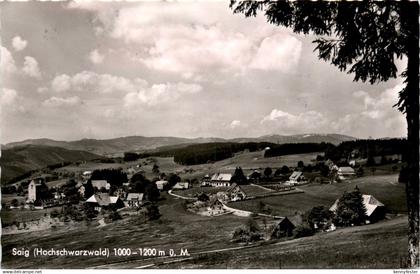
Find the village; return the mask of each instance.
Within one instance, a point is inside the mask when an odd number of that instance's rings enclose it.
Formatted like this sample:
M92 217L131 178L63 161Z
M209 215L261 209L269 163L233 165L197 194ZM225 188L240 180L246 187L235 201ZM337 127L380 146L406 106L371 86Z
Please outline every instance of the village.
M356 149L340 162L340 166L318 153L267 158L263 155L269 148L260 151L252 152L245 151L237 153L231 160L230 165L222 167L216 163L187 167L169 164L170 158L149 157L107 169L85 169L89 166L94 167L93 163L78 163L68 167L55 170L48 175L62 174L63 178L50 181L46 175L24 179L12 187L17 193L2 195L3 234L14 236L29 233L70 230L75 228L89 231L93 228L102 229L123 225L130 231L133 222L161 227L165 225L155 223L178 214L181 222L186 218L206 218L206 222L217 224L223 217L234 221L234 225L225 227L228 246L277 241L287 241L320 233L330 233L343 227L373 224L398 217L404 210L404 205L395 203L403 198L404 184L396 182L396 173L402 168L401 155L387 155L376 158L375 165L366 168L367 159L362 159ZM339 211L352 200L359 199L363 214L351 217ZM269 159L270 166L250 166L261 161L266 165ZM292 160L301 159L293 166L291 161L284 162L288 157ZM380 189L392 187L392 191Z

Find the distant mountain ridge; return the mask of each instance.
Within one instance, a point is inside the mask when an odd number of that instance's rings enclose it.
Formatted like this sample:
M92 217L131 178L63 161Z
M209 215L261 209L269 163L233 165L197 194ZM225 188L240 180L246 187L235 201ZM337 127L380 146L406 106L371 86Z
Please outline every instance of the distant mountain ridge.
M253 138L239 138L227 139L214 137L204 138L206 137L194 138L168 137L155 137L135 136L121 137L117 138L100 140L96 139L83 139L75 141L58 141L44 138L40 139L31 139L18 142L13 142L2 146L2 150L28 145L58 147L70 150L76 150L89 152L95 154L109 156L120 155L124 152L131 151L140 152L154 149L165 146L179 146L191 144L209 143L216 142L268 142L281 144L286 143L315 143L328 142L336 145L344 141L356 140L356 138L350 136L337 134L301 134L297 135L269 135Z

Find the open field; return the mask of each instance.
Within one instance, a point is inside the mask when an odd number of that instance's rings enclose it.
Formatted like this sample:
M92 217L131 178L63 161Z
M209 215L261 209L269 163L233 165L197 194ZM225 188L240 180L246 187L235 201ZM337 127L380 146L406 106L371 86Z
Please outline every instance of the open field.
M243 269L250 268L267 268L271 269L288 268L395 268L405 267L404 263L407 253L407 216L402 216L374 224L357 227L339 229L333 232L319 233L313 236L260 246L253 248L199 255L187 261L164 265L160 264L152 267L155 268L239 268Z
M188 166L180 165L174 162L172 157L151 157L156 159L159 169L167 174L172 173L177 173L184 179L202 178L204 175L219 172L224 172L233 173L236 167L241 167L246 175L254 170L257 169L262 172L265 167L270 167L274 170L285 165L292 167L297 166L297 162L301 160L306 164L313 164L312 160L314 160L319 153L296 154L277 157L263 158L263 151L258 151L256 152L243 152L237 153L234 157L212 163ZM152 173L152 165L142 166L142 168L146 173L146 176L152 177L156 175Z
M340 229L329 233L320 233L315 236L274 243L270 243L260 246L232 251L222 251L212 254L206 254L209 251L242 246L230 242L233 230L246 222L246 218L229 215L214 217L205 217L187 212L183 206L183 202L165 194L166 200L161 202L160 210L163 215L160 220L147 223L136 222L136 216L130 217L103 227L94 227L83 222L76 226L72 225L71 229L53 229L14 235L6 235L2 236L3 254L2 268L85 268L89 267L112 268L132 268L157 263L159 268L227 268L335 268L365 267L379 268L398 268L400 259L405 256L407 216L402 216L375 224L358 227ZM182 247L192 254L191 259L182 263L164 265L160 264L173 258L114 257L107 258L99 257L68 257L12 257L10 252L14 247L18 248L25 247L29 248L40 247L47 249L51 248L84 249L129 247L133 249L148 247L167 251L172 248L178 252ZM195 255L200 252L204 254Z
M73 225L73 230L53 229L38 232L13 235L4 235L2 239L3 255L2 267L9 268L85 268L124 260L124 257L112 257L108 258L94 257L84 257L82 261L77 257L67 258L63 257L37 258L11 257L12 248L29 247L27 248L41 247L45 249L49 248L90 249L102 247L116 248L127 247L134 249L141 248L154 248L168 251L171 248L179 251L181 247L187 249L190 253L204 250L235 246L229 240L234 229L245 223L247 219L232 215L227 215L215 217L206 217L187 212L184 208L184 201L176 199L169 195L163 194L166 200L160 202L159 209L162 215L159 220L147 223L136 222L136 216L130 217L103 227L96 227L88 226L83 222L78 225Z
M245 193L249 196L256 196L268 194L274 192L276 191L274 191L260 186L254 185L242 185L241 187Z
M61 179L57 180L46 182L46 185L50 188L54 188L52 187L56 188L60 187L66 184L68 180L69 179Z
M186 197L196 197L198 194L203 193L210 194L208 195L219 193L217 192L222 192L226 191L229 187L195 187L190 189L182 190L173 190L172 192L175 194L180 195ZM241 187L245 192L250 197L267 194L275 192L275 191L267 189L264 188L256 185L241 185Z
M193 188L192 188L184 190L173 190L173 194L174 192L175 194L187 197L195 197L200 193L205 193L211 195L211 194L215 194L218 192L226 191L229 187L195 187Z
M61 211L62 207L52 207L50 208L42 209L38 210L20 209L2 209L0 214L1 218L2 226L6 226L10 225L14 222L25 222L38 220L47 214L54 210Z
M26 198L25 196L19 196L15 194L2 194L1 197L1 203L4 204L10 204L13 199L17 199L20 205L21 202L25 202Z
M397 182L397 175L382 175L378 176L370 176L358 178L350 181L334 184L310 184L298 187L305 192L301 193L279 196L274 196L230 203L229 206L235 208L248 211L257 212L260 207L260 202L262 202L272 209L273 215L288 216L299 215L309 210L318 205L323 205L329 207L333 204L335 200L341 196L344 191L351 191L357 185L363 194L371 194L384 204L391 213L406 213L405 189L405 185Z

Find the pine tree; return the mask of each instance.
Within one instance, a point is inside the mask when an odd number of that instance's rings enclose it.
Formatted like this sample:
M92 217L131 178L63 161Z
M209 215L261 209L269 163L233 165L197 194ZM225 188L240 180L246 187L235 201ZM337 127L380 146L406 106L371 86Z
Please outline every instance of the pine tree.
M246 176L245 176L241 167L237 167L231 179L232 184L233 183L242 184L246 184L247 180Z
M367 218L366 209L363 203L363 198L361 193L357 186L356 186L355 190L351 192L345 192L339 200L336 211L336 215L333 221L336 226L346 226L359 225L364 223Z

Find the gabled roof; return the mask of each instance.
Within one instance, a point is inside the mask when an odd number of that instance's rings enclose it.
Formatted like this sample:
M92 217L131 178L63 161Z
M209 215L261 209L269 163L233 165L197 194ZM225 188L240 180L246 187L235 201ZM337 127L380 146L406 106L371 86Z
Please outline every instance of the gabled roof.
M161 185L165 184L168 184L168 181L164 180L160 180L155 182L157 183L155 184L163 184Z
M108 206L108 205L117 203L119 197L113 196L108 196L110 195L106 193L102 193L100 194L96 194L92 195L89 199L86 200L86 202L91 203L96 203L101 206Z
M143 198L144 194L142 193L128 193L127 198L126 200L129 201L138 201L136 200L140 201L144 199Z
M40 179L35 179L31 180L30 184L32 184L32 183L36 185L34 186L39 186L43 185L42 182L42 180Z
M228 188L226 191L226 193L229 193L230 192L237 187L239 186L235 183L234 183L229 187Z
M355 172L353 168L348 166L344 166L346 167L339 167L339 172L346 173L353 173Z
M294 227L294 224L286 217L282 217L282 219L281 217L279 221L278 219L277 225L279 225L283 223L287 223Z
M213 181L225 181L229 182L231 180L232 176L232 174L226 173L217 173L213 175L211 179Z
M247 194L247 191L242 187L240 186L242 185L236 185L238 184L234 183L226 190L226 194L227 192L228 194L232 192L234 189L238 189L242 192L247 196L250 196L249 191Z
M187 182L178 182L178 184L177 182L173 188L177 189L178 188L187 188L189 187L189 183Z
M362 195L363 201L363 203L366 209L366 214L369 218L375 210L379 207L383 207L384 205L384 204L377 200L374 196L370 195L366 195L364 194ZM338 204L339 199L337 199L334 204L330 207L330 211L336 211Z
M294 171L289 178L289 180L297 180L302 174L303 176L303 173L299 171Z
M95 187L99 189L104 188L109 188L109 186L107 180L92 180L91 182L93 187Z
M363 195L363 202L366 208L366 212L367 216L370 216L374 211L377 207L385 206L384 205L384 204L380 202L374 197L371 195Z

